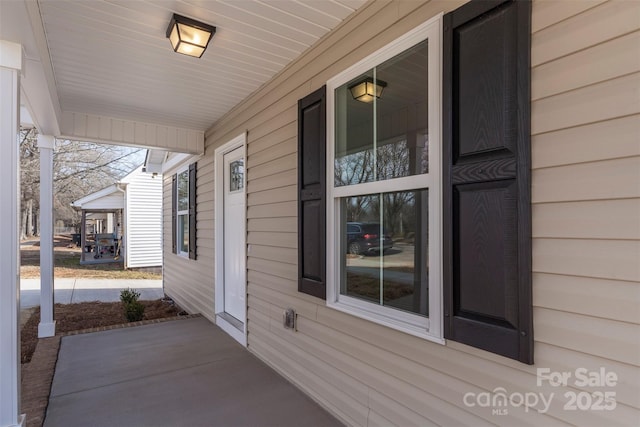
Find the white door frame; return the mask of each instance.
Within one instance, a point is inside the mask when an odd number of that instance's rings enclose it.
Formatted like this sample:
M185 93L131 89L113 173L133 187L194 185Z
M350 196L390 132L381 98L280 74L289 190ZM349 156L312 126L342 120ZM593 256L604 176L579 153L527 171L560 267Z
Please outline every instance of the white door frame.
M244 309L244 313L241 319L243 324L241 329L225 318L224 312L224 258L223 254L224 248L224 184L225 180L224 173L224 155L242 146L245 168L243 193L245 204L245 208L242 221L245 225L245 233L241 237L244 241L245 272L246 270L246 171L246 133L245 132L219 147L215 151L215 188L214 192L215 208L214 222L215 228L215 302L216 324L242 345L247 346L247 336L246 303ZM245 277L245 302L246 300L246 275Z

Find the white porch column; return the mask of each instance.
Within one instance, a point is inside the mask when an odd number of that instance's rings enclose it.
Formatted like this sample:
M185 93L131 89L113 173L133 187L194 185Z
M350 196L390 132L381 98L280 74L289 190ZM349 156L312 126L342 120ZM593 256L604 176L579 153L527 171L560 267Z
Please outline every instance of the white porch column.
M0 427L24 425L24 415L20 415L20 343L19 318L20 313L19 262L19 155L18 147L20 95L20 76L23 64L22 46L8 41L0 40L0 151L0 170L2 174L0 181L0 252Z
M55 137L47 135L38 135L38 144L40 155L40 272L41 282L40 289L41 297L40 308L41 318L38 328L38 337L43 338L55 336L55 322L53 318L54 290L54 268L53 227L53 153L55 142Z

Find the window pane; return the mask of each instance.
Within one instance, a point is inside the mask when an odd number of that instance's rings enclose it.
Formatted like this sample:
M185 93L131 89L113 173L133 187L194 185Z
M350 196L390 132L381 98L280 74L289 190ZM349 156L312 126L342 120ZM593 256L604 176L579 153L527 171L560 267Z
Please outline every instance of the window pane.
M178 211L188 210L189 206L189 200L188 202L189 194L189 186L188 171L184 171L179 174L177 179L178 193Z
M189 252L189 224L188 215L178 215L178 237L177 241L179 246L179 252Z
M241 190L244 186L244 165L243 160L238 160L230 163L230 191L234 191Z
M342 234L341 253L343 269L340 294L360 299L373 303L425 316L428 316L428 225L428 190L416 190L341 198Z
M419 174L428 173L428 116L427 111L428 89L428 41L424 41L336 89L335 94L335 186L341 186L383 180Z

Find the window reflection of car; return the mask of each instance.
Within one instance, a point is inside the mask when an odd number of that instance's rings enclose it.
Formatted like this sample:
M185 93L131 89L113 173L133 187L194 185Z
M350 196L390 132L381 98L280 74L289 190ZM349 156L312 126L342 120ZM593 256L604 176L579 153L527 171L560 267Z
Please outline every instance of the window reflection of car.
M393 247L393 241L387 231L382 229L382 236L380 223L347 222L347 252L354 255L379 253L382 247L383 252Z

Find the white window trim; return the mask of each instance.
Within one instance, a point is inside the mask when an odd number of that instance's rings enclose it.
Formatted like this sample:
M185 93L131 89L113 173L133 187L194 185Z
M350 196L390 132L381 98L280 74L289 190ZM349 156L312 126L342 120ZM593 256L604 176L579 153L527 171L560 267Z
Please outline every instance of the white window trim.
M442 256L442 234L441 211L442 204L441 155L442 136L441 127L442 93L442 17L441 13L327 81L327 280L327 306L437 343L444 344L443 333ZM335 90L352 79L425 40L429 39L428 84L429 97L428 103L429 153L429 173L381 181L338 187L334 187L335 133ZM340 258L342 254L338 250L340 239L340 229L337 225L340 198L349 196L428 187L429 191L429 298L429 318L370 303L340 294Z
M176 174L176 191L178 194L176 194L176 237L175 235L176 243L176 254L183 257L189 257L189 252L182 251L182 243L180 238L180 218L182 215L186 215L189 221L189 207L185 210L178 210L179 203L179 181L181 173L187 172L187 179L190 180L189 173L189 164L186 164L177 169ZM187 222L187 228L190 226ZM188 190L189 192L189 185ZM188 199L189 201L189 194Z

